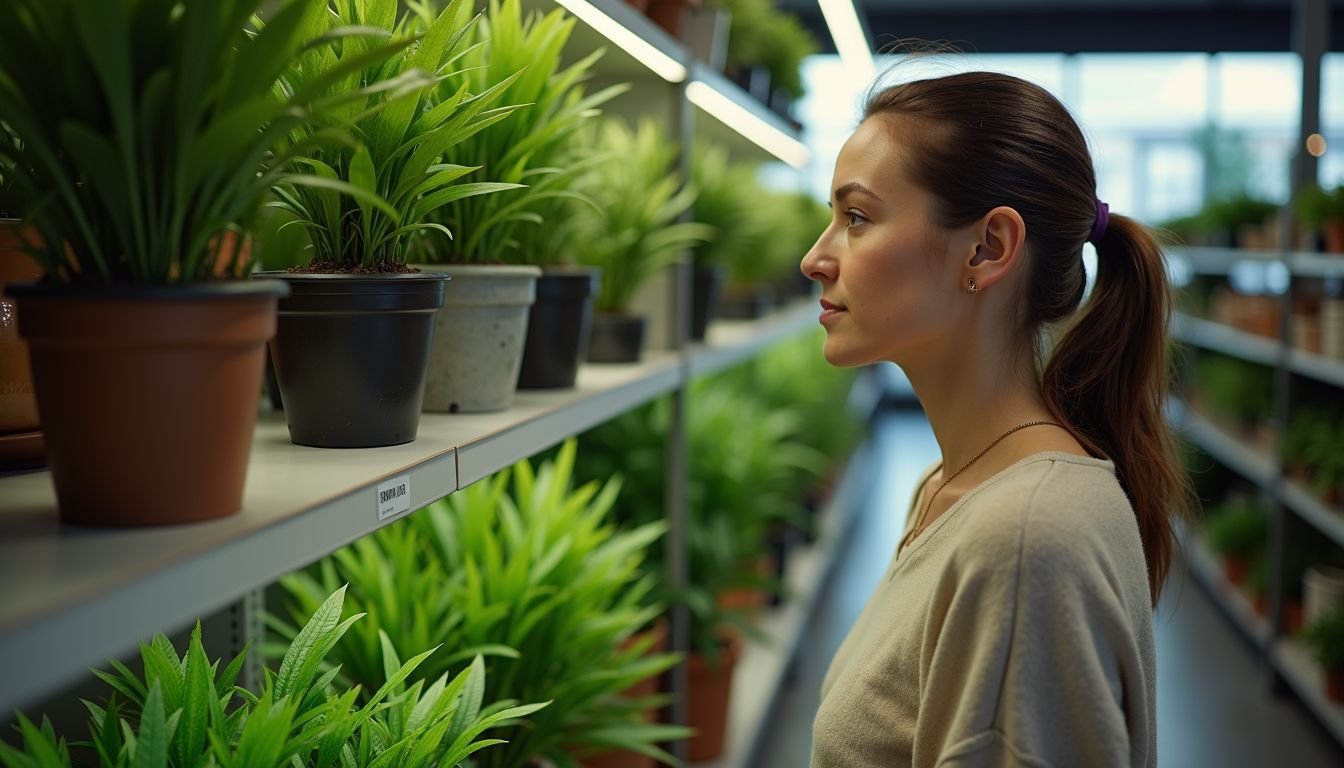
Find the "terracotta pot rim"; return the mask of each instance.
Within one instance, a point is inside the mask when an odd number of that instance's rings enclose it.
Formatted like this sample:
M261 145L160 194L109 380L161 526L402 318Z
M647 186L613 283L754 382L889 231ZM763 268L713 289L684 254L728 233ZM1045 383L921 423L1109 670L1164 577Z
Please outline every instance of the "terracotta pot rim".
M62 284L43 281L14 283L4 287L5 293L15 298L36 299L65 299L119 301L168 301L280 297L289 296L290 287L279 280L259 279L244 279L225 281L176 285L106 284Z

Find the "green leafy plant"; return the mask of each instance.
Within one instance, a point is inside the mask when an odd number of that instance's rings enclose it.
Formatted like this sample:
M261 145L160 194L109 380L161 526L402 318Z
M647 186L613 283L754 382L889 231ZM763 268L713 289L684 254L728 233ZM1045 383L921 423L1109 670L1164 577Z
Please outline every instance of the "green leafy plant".
M770 72L772 89L783 89L796 100L805 94L801 73L801 67L804 60L818 52L818 44L812 34L794 14L776 8L769 17L767 32L770 43L763 48L760 62Z
M730 165L726 148L712 146L695 152L692 165L692 183L698 194L690 211L693 221L713 227L713 234L704 241L695 245L692 253L695 264L706 266L735 265L748 260L751 254L759 254L761 242L768 236L768 222L759 197L762 190L751 167Z
M1295 201L1295 211L1300 222L1309 230L1314 232L1319 231L1325 222L1333 220L1344 220L1344 184L1328 191L1315 184L1310 184L1301 189Z
M1269 518L1264 509L1251 499L1230 499L1208 515L1205 521L1205 530L1211 547L1218 553L1226 557L1248 558L1267 545Z
M332 687L340 669L327 665L324 658L362 614L341 619L345 589L330 594L288 647L277 672L267 670L261 692L254 693L234 685L248 652L244 651L221 670L205 656L199 623L192 635L187 653L180 657L168 639L160 634L140 649L145 672L141 675L114 661L113 672L94 673L115 691L103 705L84 702L90 716L88 746L101 766L278 768L297 764L317 767L391 765L451 768L479 750L505 742L479 738L488 729L507 726L546 707L545 703L519 706L505 700L483 707L485 665L479 657L450 682L445 675L426 686L422 680L408 686L405 681L433 651L427 651L402 663L384 636L381 650L387 681L360 706L354 706L360 690ZM39 728L20 715L23 750L0 744L0 764L10 768L72 765L68 747L45 720Z
M576 22L561 10L525 17L520 0L490 0L487 13L475 30L475 44L464 52L461 69L439 86L441 90L467 89L479 93L505 82L501 97L506 103L525 105L508 120L493 125L451 148L447 156L454 162L481 169L492 178L520 185L505 194L464 198L452 202L437 211L434 218L462 236L450 249L432 250L425 255L432 260L471 263L507 261L541 265L559 263L570 255L554 241L555 230L564 230L570 203L587 201L573 190L575 180L601 159L601 155L583 151L575 142L580 129L598 114L598 108L628 87L618 84L586 96L582 84L603 52L599 50L564 68L560 56Z
M9 129L0 132L0 163L9 163L14 193L27 202L26 219L40 233L42 245L28 244L50 281L65 283L131 283L161 285L208 281L220 274L237 277L243 266L235 249L218 247L226 230L246 230L269 187L289 175L288 162L299 149L284 146L284 138L360 91L322 98L329 82L346 74L342 71L276 98L272 91L278 77L305 46L326 47L306 33L325 12L325 4L285 1L253 35L244 29L259 0L219 0L205 4L150 0L88 3L75 0L13 0L0 4L0 111Z
M645 552L666 529L662 521L621 533L606 518L620 488L619 480L571 487L576 447L572 441L536 470L526 461L437 503L401 524L388 527L321 565L318 578L288 579L283 584L299 606L309 602L325 580L350 577L352 600L375 612L393 648L427 639L458 651L428 663L428 675L446 671L470 649L491 653L488 698L502 692L554 701L553 705L507 733L511 745L482 754L476 765L521 767L534 756L545 755L563 765L571 765L568 749L624 748L672 761L656 744L688 735L685 729L646 723L641 714L662 703L662 698L624 699L617 694L676 663L674 654L648 654L652 638L630 643L630 638L663 610L648 598L654 582L641 572ZM354 635L336 646L333 654L352 675L379 677L366 635Z
M1197 382L1205 404L1214 415L1248 425L1261 423L1268 418L1272 410L1273 371L1268 367L1213 353L1201 353L1196 363L1194 380Z
M494 106L517 74L474 93L466 84L440 91L439 87L456 76L452 69L472 50L467 41L476 22L469 0L453 0L436 16L416 2L394 22L397 4L383 0L350 0L333 5L332 13L315 21L313 32L338 37L331 45L311 49L292 59L282 78L280 92L316 92L332 97L367 82L366 94L333 117L333 124L297 132L295 164L310 175L289 178L275 187L276 200L268 204L286 211L309 232L314 264L335 270L399 271L414 240L436 234L450 239L455 233L430 219L432 212L459 199L517 189L519 184L462 180L480 168L443 162L444 155L454 147L511 115L515 106Z
M1308 467L1313 488L1317 493L1325 495L1344 486L1344 421L1336 414L1322 413L1320 417L1304 428L1302 456Z
M675 262L683 250L712 237L711 227L693 222L675 223L694 204L695 190L684 186L674 168L676 151L653 122L643 121L634 132L618 122L608 120L601 125L600 145L607 157L580 180L577 189L595 202L595 207L581 207L576 213L577 236L586 246L578 256L582 262L602 269L603 279L594 305L599 311L626 312L635 293L644 281L661 269Z
M1301 641L1310 648L1318 661L1326 670L1333 671L1344 670L1344 609L1337 609L1307 627L1301 635Z

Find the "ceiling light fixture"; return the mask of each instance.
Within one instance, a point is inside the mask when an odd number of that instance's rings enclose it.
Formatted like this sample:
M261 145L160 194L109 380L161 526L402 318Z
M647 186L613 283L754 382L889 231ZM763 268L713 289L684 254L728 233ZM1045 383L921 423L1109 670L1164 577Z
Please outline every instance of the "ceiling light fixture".
M876 67L869 43L860 21L854 0L819 0L819 5L840 57L846 68L850 69L854 76L860 78L865 82L871 81L876 75Z
M666 81L677 84L687 78L687 69L683 64L667 54L586 0L554 0L558 4L583 21L594 30Z
M806 146L741 105L702 81L694 80L686 85L686 97L698 107L787 164L800 169L807 165L810 153Z

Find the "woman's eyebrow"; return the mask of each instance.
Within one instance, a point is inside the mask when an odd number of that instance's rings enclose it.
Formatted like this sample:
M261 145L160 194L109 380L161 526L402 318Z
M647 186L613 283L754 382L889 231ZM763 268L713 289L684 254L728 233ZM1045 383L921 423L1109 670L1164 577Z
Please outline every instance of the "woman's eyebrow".
M833 194L834 199L838 202L853 194L862 194L881 202L881 198L871 190L858 182L850 182L837 188Z

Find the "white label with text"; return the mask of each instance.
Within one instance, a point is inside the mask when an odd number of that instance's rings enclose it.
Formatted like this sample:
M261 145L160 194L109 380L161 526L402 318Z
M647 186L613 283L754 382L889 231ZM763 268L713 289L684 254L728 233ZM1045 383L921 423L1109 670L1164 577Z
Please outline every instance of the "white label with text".
M380 484L377 489L376 504L378 519L382 521L410 510L410 475L403 475Z

